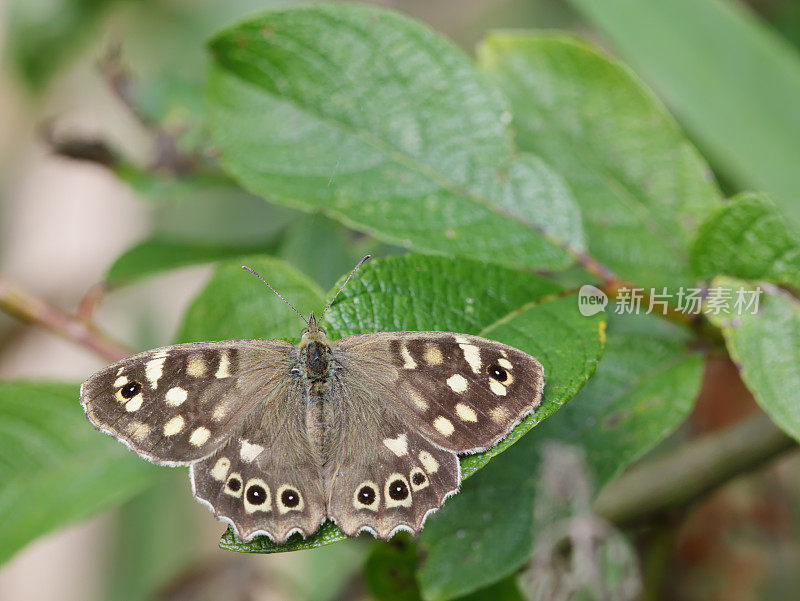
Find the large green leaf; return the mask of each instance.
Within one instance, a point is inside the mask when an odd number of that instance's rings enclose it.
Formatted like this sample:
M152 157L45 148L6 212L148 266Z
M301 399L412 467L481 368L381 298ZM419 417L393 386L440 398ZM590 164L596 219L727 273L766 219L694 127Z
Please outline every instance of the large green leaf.
M86 419L80 404L78 386L69 384L18 382L0 383L0 562L4 561L30 541L46 533L94 514L124 501L151 483L159 473L158 468L132 455L124 446L93 430Z
M370 331L437 330L481 334L512 344L538 357L546 368L547 386L545 402L537 412L525 420L499 445L483 453L462 458L463 476L469 476L573 396L593 371L602 349L603 317L586 318L579 315L575 296L559 296L560 286L540 276L481 262L415 255L406 255L377 260L362 267L326 315L326 326L331 337ZM280 320L277 324L267 324L262 316L267 313L263 296L259 304L246 288L252 287L261 292L245 273L237 273L238 264L223 264L187 313L182 339L212 339L261 336L269 337L299 335L301 323ZM273 545L264 536L246 544L237 540L230 531L223 537L222 547L245 552L272 552L314 547L345 538L332 524L327 524L309 540L293 539L284 546ZM291 271L277 261L261 259L272 267L266 276L291 301L297 300L298 292L282 290L274 277ZM323 304L322 299L308 297L300 310L319 309ZM254 260L253 265L268 266Z
M800 228L786 218L784 213L764 195L745 193L734 198L730 203L711 215L701 227L692 248L692 264L697 275L707 278L724 275L753 280L763 280L800 287Z
M613 315L609 322L607 349L595 375L569 404L492 463L492 469L483 471L467 482L460 493L444 507L437 520L432 520L420 537L420 543L427 552L427 559L418 576L424 598L436 601L453 598L483 587L512 573L528 561L534 543L533 512L545 446L551 441L573 445L584 451L591 474L600 486L657 443L680 423L690 411L701 382L703 361L687 349L688 335L677 327L651 315ZM541 357L545 365L551 363L546 388L549 399L551 386L561 386L560 372L567 355L584 343L572 337L564 346L563 354L546 354Z
M671 0L662 2L622 0L570 0L572 4L603 32L619 51L654 87L676 113L712 162L741 188L764 190L770 193L789 216L800 223L800 204L796 201L800 185L800 112L800 59L798 52L757 19L742 2L733 0Z
M317 210L390 242L428 251L485 259L509 265L553 269L566 267L572 259L564 244L574 253L584 246L577 205L559 176L533 155L515 156L508 125L510 114L501 94L473 68L466 56L434 32L393 12L358 4L318 4L274 10L220 33L210 43L212 62L208 87L209 125L224 168L250 190L277 202L308 210Z
M678 286L693 282L688 266L688 244L698 224L719 204L719 196L708 167L657 100L628 69L584 43L563 35L499 32L491 34L478 50L479 64L502 87L512 103L517 142L523 150L535 152L564 175L581 209L590 252L619 275L642 286Z
M744 282L727 278L718 278L712 283L715 289L729 290L729 302L721 314L711 316L712 320L721 325L729 353L739 368L743 380L761 407L779 427L800 442L800 303L796 298L781 290L765 284L758 287L748 285ZM741 291L758 293L758 312L753 312L756 307L743 305L740 309L735 306Z

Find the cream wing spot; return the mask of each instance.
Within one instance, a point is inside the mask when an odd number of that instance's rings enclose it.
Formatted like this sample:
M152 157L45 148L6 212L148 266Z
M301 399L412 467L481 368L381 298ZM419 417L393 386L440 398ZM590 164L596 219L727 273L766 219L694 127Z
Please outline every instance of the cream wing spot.
M264 451L264 447L260 445L252 443L246 440L241 440L240 457L244 462L249 463L253 461Z
M184 429L185 423L184 419L181 415L177 415L166 422L163 428L163 434L168 437L173 436L179 433Z
M230 460L226 457L219 458L210 472L211 477L216 480L222 482L226 480L227 475L230 468L231 464Z
M141 407L143 403L143 396L141 392L126 402L125 406L126 412L134 412L138 411Z
M497 406L490 411L490 415L491 419L497 423L503 423L507 421L510 417L510 411L506 407L502 406Z
M181 387L171 387L167 392L165 396L165 402L170 406L175 407L179 406L187 400L188 394L187 390Z
M231 375L230 368L230 364L231 366L229 355L227 351L222 351L218 368L215 374L216 379L221 379L229 377Z
M401 346L401 354L404 361L403 368L406 369L414 369L418 366L415 360L414 360L406 346Z
M145 364L145 376L150 384L152 389L157 390L158 382L163 374L163 369L166 358L166 352L160 352L153 356L155 357Z
M447 385L456 393L460 394L466 391L468 387L468 383L465 377L459 374L455 374L446 380Z
M474 409L463 403L459 403L455 406L456 414L462 421L469 422L477 422L477 414Z
M501 396L506 396L507 392L507 388L502 384L496 380L490 379L489 389L496 395Z
M450 436L454 431L454 427L452 421L441 415L436 417L433 423L434 427L444 436Z
M115 388L119 388L123 386L128 383L129 380L128 380L127 376L121 376L117 378L113 384L114 389Z
M138 442L142 442L152 430L151 426L142 422L134 420L127 425L126 429L131 438Z
M441 365L444 359L443 355L441 351L437 346L431 344L427 344L425 348L423 358L427 364L432 365Z
M428 474L433 474L437 472L439 468L439 464L437 460L427 451L419 451L418 457L423 466L425 470Z
M417 391L413 389L409 389L408 394L416 408L422 411L426 411L429 407L428 403Z
M407 455L408 449L407 438L406 434L401 434L395 438L387 438L383 440L383 444L393 453L398 457L402 457Z
M225 400L221 400L214 408L212 414L212 421L220 421L228 414L229 408L229 402Z
M186 374L193 377L204 377L207 369L206 363L202 355L203 354L196 353L189 356L187 360Z
M508 359L504 358L500 358L497 362L501 366L506 369L509 370L513 369L513 365Z
M468 344L469 340L464 336L456 336L455 338L455 342L459 344Z
M209 438L211 434L210 429L200 426L193 430L190 436L189 441L193 446L198 447L203 445Z
M474 374L479 374L482 366L482 363L480 355L480 350L477 346L468 344L461 344L459 345L463 352L465 361L469 364Z

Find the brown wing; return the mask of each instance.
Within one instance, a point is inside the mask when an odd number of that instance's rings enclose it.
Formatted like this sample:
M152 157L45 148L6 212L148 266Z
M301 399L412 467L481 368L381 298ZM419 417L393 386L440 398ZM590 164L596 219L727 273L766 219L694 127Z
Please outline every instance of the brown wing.
M456 455L433 444L417 431L416 424L397 413L398 405L375 389L371 380L336 379L333 383L329 405L330 437L325 455L328 459L323 469L329 517L348 535L353 536L364 529L379 538L388 538L401 529L418 533L428 515L440 507L446 498L457 491L460 481L460 466Z
M402 332L359 335L344 338L333 344L333 377L326 422L330 424L324 476L329 517L349 536L366 529L381 538L388 538L400 528L418 533L426 517L459 488L460 474L457 452L474 452L494 445L540 404L544 382L542 367L535 358L506 345L474 336L434 332Z
M349 381L369 381L376 396L385 403L390 403L424 437L442 448L459 453L480 451L492 446L509 433L518 422L538 407L541 402L544 383L543 367L535 358L517 349L501 343L472 335L436 332L398 332L347 336L334 343L334 358Z
M122 360L93 374L81 387L81 402L92 424L128 445L133 451L155 463L170 465L188 464L211 454L230 437L257 405L263 401L267 390L276 386L288 373L292 363L290 356L294 347L287 342L268 340L234 341L182 344L144 352Z
M218 518L232 525L239 537L246 540L262 534L281 544L295 531L306 537L313 533L326 518L319 453L312 447L306 424L306 388L300 377L285 380L272 390L265 402L236 431L229 441L209 457L192 465L190 475L194 495L212 510Z

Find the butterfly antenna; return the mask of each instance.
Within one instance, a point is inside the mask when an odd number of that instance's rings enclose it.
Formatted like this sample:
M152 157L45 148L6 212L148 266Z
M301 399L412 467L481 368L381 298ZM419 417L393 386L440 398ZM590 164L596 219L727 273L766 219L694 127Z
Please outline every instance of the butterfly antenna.
M251 268L243 265L242 268L259 278L260 280L288 306L308 325L310 324L307 319L287 300L264 279L261 275Z
M320 321L331 306L338 296L347 285L350 280L356 272L361 266L364 263L371 258L371 255L365 255L352 270L342 285L333 297L328 303L323 311L320 316Z

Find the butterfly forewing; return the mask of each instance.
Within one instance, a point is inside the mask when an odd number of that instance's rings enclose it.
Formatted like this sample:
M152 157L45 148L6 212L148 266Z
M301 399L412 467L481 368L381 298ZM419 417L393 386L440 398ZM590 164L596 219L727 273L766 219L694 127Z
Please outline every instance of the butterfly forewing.
M543 368L537 360L520 350L498 342L471 335L435 332L398 332L356 335L343 338L335 344L335 353L339 352L344 370L354 379L367 380L383 402L393 404L400 415L407 416L410 427L440 447L460 453L480 451L496 444L524 417L535 410L541 402L544 383Z
M94 374L81 388L81 401L90 420L95 426L124 442L133 450L151 461L162 464L187 464L208 455L226 441L264 397L264 391L270 389L285 373L293 345L280 341L254 340L182 344L141 353L118 362Z

